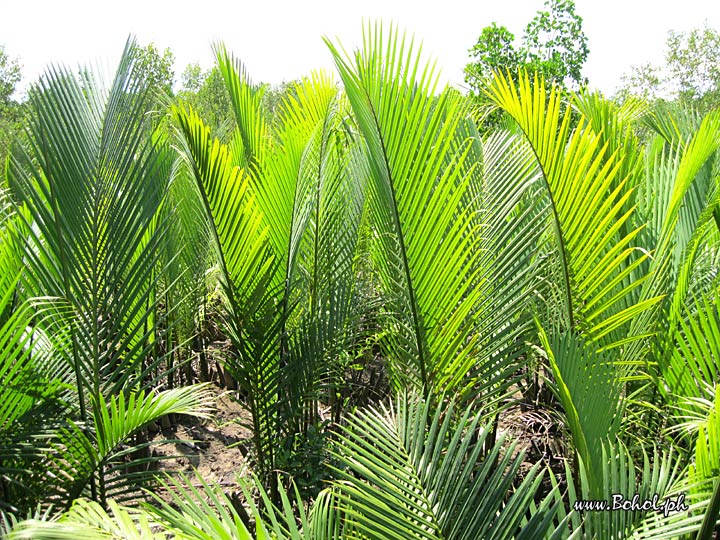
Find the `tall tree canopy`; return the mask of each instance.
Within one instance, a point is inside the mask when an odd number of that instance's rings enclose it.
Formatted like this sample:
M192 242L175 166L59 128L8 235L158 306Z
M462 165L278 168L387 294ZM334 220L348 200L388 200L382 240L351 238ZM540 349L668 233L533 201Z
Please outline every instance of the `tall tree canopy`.
M515 75L520 67L541 73L548 83L555 83L565 87L579 87L586 84L587 80L582 74L582 68L589 54L588 41L582 27L583 19L575 12L575 4L573 0L546 0L544 6L528 24L522 38L522 44L517 50L514 44L517 38L504 26L498 26L495 22L483 29L477 43L470 49L471 61L465 68L465 80L476 95L494 71L509 69Z
M623 77L623 84L620 90L620 95L636 95L652 101L663 100L676 100L683 105L690 105L706 111L720 105L720 33L706 24L701 28L696 28L688 32L669 31L666 41L665 65L657 65L650 63L635 67Z
M5 46L0 44L0 110L1 112L10 100L21 77L21 68L18 60L9 57L5 50Z
M19 123L20 113L20 105L13 99L13 95L21 78L21 67L18 59L12 58L6 53L4 45L0 44L0 179L4 178L4 166L5 158L8 146L20 129Z
M161 53L154 43L151 43L146 46L137 48L137 62L141 73L143 73L146 80L151 91L161 91L169 96L173 96L174 68L175 57L170 48L167 48Z

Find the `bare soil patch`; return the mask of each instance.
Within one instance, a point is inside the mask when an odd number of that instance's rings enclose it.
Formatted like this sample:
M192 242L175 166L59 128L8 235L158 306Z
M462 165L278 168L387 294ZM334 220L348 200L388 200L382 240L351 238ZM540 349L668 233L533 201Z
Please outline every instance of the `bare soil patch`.
M154 455L167 458L159 462L158 470L170 473L184 473L192 478L194 469L208 483L229 487L237 485L236 474L243 474L252 433L248 427L251 422L251 416L245 408L232 398L232 393L213 384L212 388L216 395L216 413L210 421L185 416L177 418L174 426L163 426L152 437ZM162 443L168 439L178 439L185 442Z

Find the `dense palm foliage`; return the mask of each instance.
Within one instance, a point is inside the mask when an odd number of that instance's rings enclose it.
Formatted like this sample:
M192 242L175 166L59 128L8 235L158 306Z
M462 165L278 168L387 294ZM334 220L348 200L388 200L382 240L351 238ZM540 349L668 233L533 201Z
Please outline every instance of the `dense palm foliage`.
M272 115L264 109L263 86L254 86L241 63L220 45L214 50L235 117L235 131L225 142L189 105L155 100L138 72L131 42L108 89L91 75L51 69L31 91L27 137L7 162L7 182L0 193L0 500L8 538L290 538L294 539L711 538L720 514L720 316L716 305L720 236L720 110L701 118L691 111L648 110L641 102L615 103L589 91L569 96L526 74L496 74L484 91L504 117L498 128L480 134L473 104L451 88L438 88L436 72L406 35L369 25L362 49L350 54L328 41L340 80L321 72L296 83ZM233 345L222 361L225 382L251 415L250 473L236 479L245 503L201 477L160 477L146 426L169 415L211 415L207 379L202 334L213 316ZM510 418L541 413L552 419L558 446L542 455L512 433ZM617 493L630 500L684 500L682 511L662 512L640 507L612 512L579 509L578 500L612 501ZM388 383L363 391L378 372ZM153 481L165 494L142 492ZM221 307L209 307L209 296L220 295Z

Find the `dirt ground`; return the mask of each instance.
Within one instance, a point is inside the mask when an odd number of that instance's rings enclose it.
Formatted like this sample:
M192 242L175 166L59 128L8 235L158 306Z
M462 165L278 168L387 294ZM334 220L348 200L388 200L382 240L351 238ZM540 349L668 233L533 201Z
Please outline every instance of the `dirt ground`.
M168 472L182 472L192 476L194 468L207 483L217 483L223 486L236 486L235 474L242 474L246 463L245 455L248 451L252 434L249 428L251 417L247 410L233 400L230 392L213 384L212 388L216 395L216 411L212 420L204 420L188 417L179 417L173 427L166 426L157 430L152 439L158 444L153 445L154 455L168 457L159 462L159 469ZM160 443L166 439L179 439L188 442L174 443Z
M183 473L192 479L195 470L206 483L219 485L231 494L237 487L236 475L246 475L246 456L251 446L251 417L247 409L232 398L233 392L214 384L210 387L215 394L216 410L212 419L204 420L185 416L176 418L173 425L157 426L151 434L153 442L153 455L167 458L159 462L158 469L170 473ZM541 409L520 407L515 405L503 411L499 418L498 435L507 437L505 444L516 443L513 454L523 451L525 455L521 469L521 477L538 461L542 461L562 477L564 473L561 430L556 418ZM162 443L166 439L178 439L186 442ZM162 491L156 491L164 499L168 500Z

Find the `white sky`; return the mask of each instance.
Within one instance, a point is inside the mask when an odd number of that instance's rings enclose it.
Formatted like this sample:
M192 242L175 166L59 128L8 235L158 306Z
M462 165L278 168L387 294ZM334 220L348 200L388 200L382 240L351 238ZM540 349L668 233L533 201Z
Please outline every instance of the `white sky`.
M437 60L444 79L461 87L463 82L462 68L468 61L468 50L476 41L482 29L494 21L508 27L519 39L526 25L543 5L543 0L450 0L438 1L416 0L268 0L264 3L245 0L143 0L70 0L66 1L0 0L0 42L11 56L18 57L23 65L23 87L36 78L48 63L60 63L72 67L91 64L115 65L129 34L134 34L142 46L153 41L160 50L170 46L176 58L176 82L187 63L198 62L206 68L212 65L211 44L220 40L244 62L254 81L275 83L296 78L320 67L332 68L331 58L321 36L338 37L348 51L360 43L363 19L381 19L386 23L394 22L423 40L423 49ZM584 72L593 87L612 94L623 74L632 66L651 61L661 63L668 29L686 31L706 23L720 30L720 0L576 0L576 11L584 20L584 28L589 40L590 53Z

